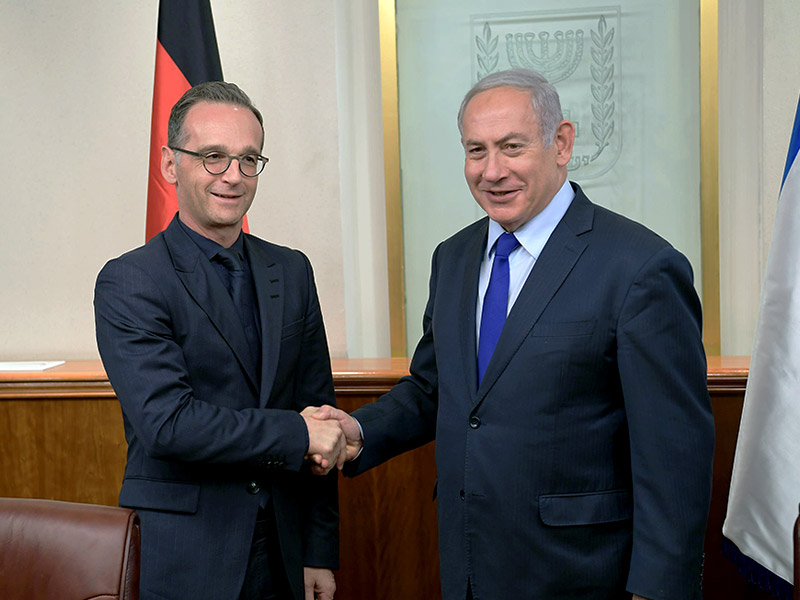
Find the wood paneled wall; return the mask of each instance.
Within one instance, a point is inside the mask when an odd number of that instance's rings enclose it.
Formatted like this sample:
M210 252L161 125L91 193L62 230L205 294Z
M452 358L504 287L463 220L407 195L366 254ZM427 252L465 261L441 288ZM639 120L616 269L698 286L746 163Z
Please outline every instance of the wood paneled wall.
M0 496L48 498L116 506L124 466L126 448L119 405L99 361L73 362L39 373L0 373ZM350 600L418 598L432 600L440 597L435 504L432 499L435 476L433 443L395 459L354 479L340 478L341 556L337 597ZM704 587L706 599L765 600L770 597L746 583L721 553L722 528L749 363L747 357L710 357L708 382L716 426L713 493L706 540ZM333 360L333 368L338 405L348 412L375 400L407 372L407 359Z

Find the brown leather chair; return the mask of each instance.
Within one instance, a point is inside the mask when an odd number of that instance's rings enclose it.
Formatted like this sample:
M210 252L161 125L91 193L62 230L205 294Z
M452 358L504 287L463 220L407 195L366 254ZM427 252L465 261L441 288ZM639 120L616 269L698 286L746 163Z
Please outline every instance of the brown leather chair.
M0 498L0 598L7 600L56 599L67 600L139 600L140 533L138 517L132 510L114 507L35 499Z

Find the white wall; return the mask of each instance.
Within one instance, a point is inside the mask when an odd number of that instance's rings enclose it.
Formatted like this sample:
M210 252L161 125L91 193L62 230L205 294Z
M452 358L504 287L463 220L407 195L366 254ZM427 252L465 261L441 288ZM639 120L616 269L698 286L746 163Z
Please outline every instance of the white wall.
M763 27L763 7L760 2L741 2L722 0L719 6L719 189L720 281L720 321L722 354L750 354L759 302L759 286L756 282L761 281L761 259L763 232L760 226L763 208L761 174L763 166L762 137L762 119L758 117L763 109L763 47L761 42Z
M157 1L93 0L74 2L0 0L0 82L0 133L5 156L0 165L0 359L96 358L91 301L95 275L107 259L143 243ZM243 86L266 116L266 151L271 159L249 217L252 233L306 251L314 265L333 355L388 356L388 322L377 45L377 0L215 0L212 4L225 77ZM767 255L784 161L800 85L800 55L793 50L800 19L794 0L720 0L720 239L723 354L750 354L761 280Z
M380 49L378 25L378 4L373 0L336 0L336 45L339 110L339 163L342 206L342 241L344 264L344 292L347 321L347 355L353 357L385 357L390 356L385 196L380 66Z
M75 2L0 0L0 81L0 130L7 159L0 162L0 360L96 358L92 304L94 278L106 260L143 243L151 104L158 1L94 0ZM340 159L340 117L337 86L336 11L345 6L364 23L351 23L348 39L370 52L370 37L377 27L377 14L370 1L324 0L241 0L211 2L224 75L245 89L265 116L265 153L271 158L248 218L252 234L306 251L314 266L332 354L339 357L348 354L348 322L368 331L369 344L350 342L357 351L388 353L387 295L371 294L367 315L355 304L345 307L345 271L353 272L353 246L365 238L383 252L382 271L369 270L359 281L374 290L385 286L385 230L381 208L344 252L342 212L352 214L355 200L376 192L374 186L341 202ZM353 79L369 82L378 64L350 65ZM376 108L361 101L354 110L363 116ZM366 132L350 134L351 145L358 145ZM383 207L382 186L375 203Z
M796 36L800 28L800 17L795 0L719 0L719 29L720 255L722 355L747 355L751 353L757 317L761 284L768 253L782 175L800 87L800 55L796 50Z
M4 60L0 61L1 98L0 133L8 160L0 160L0 313L0 359L67 358L95 358L92 294L94 277L106 259L143 242L148 146L157 6L155 2L106 2L95 0L77 3L1 0L0 39Z

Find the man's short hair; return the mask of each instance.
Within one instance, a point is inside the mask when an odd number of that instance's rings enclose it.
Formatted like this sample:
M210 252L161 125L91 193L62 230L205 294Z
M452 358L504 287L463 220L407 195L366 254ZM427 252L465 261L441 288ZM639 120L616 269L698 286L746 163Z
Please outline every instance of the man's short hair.
M182 147L185 142L184 122L189 111L196 103L203 102L230 104L244 107L250 110L256 117L262 129L262 149L264 137L263 118L260 112L254 105L246 93L235 84L221 81L213 81L198 84L186 91L171 109L168 125L168 138L167 145L171 147Z
M529 69L516 68L489 74L476 83L466 94L461 104L458 115L458 122L459 132L463 137L463 116L466 106L474 96L484 91L499 87L511 87L522 91L526 91L530 94L533 108L539 122L542 138L545 146L549 147L553 142L559 125L563 119L559 96L554 86L548 82L544 76L537 72Z

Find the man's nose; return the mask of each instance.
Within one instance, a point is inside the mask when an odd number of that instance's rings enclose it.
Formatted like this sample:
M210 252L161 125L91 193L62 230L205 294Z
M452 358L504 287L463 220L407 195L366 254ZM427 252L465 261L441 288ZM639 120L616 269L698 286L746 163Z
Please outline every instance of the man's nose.
M231 183L237 183L242 180L243 176L240 170L240 166L239 159L235 158L232 158L231 162L227 169L221 176L223 181Z
M490 152L487 154L485 166L483 172L483 178L492 181L496 181L506 176L508 171L504 158L499 152Z

